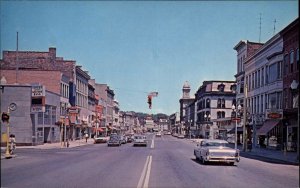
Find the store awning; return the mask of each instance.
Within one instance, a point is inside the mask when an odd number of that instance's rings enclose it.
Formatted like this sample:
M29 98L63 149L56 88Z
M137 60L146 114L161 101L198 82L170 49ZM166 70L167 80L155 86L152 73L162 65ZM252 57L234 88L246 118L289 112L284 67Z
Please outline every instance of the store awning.
M257 135L267 135L267 133L273 129L280 121L281 120L269 120L265 121L262 127L257 131Z

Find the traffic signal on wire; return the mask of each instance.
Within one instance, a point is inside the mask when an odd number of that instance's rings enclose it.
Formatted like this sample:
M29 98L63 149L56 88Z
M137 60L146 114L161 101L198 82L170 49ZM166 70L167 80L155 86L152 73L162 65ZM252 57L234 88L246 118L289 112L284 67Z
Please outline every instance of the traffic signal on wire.
M2 115L2 120L3 122L7 122L8 124L9 120L9 116L10 117L8 113L7 112L3 112Z
M147 102L149 105L149 109L151 109L152 105L152 97L148 95L148 102Z

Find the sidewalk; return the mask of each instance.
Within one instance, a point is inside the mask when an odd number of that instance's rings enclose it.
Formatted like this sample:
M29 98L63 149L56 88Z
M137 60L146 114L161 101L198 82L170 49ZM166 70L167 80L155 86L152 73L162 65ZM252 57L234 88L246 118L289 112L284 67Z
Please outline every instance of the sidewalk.
M296 161L297 156L297 152L286 152L278 150L269 149L263 148L252 148L251 153L250 151L244 152L242 146L243 145L238 145L238 149L240 150L240 155L243 157L256 159L269 162L276 163L288 164L295 165L299 165L299 161ZM191 142L198 143L199 143L201 139L191 139ZM234 144L230 144L231 147L234 148Z
M67 143L65 143L65 147L63 141L62 143L58 142L54 142L56 143L46 143L41 145L31 146L17 146L16 150L21 149L27 148L36 149L47 149L64 148L68 148L67 145ZM85 139L69 141L69 148L71 148L83 146L87 145L94 144L94 139L90 138L89 138L86 143ZM6 147L1 147L1 159L5 158Z

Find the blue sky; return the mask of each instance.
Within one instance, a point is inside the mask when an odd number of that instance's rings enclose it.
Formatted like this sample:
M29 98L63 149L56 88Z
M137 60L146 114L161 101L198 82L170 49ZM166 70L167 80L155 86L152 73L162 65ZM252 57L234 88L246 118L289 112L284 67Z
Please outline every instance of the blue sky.
M192 97L204 80L233 80L236 73L236 52L232 49L242 39L258 42L260 12L262 16L261 25L261 42L265 42L273 36L274 28L274 22L276 18L276 33L298 17L298 1L84 1L0 1L1 7L1 50L16 50L16 32L19 31L19 50L48 51L48 47L57 47L57 56L69 59L76 60L78 65L82 65L98 83L107 83L115 92L121 110L151 113L164 113L169 114L179 111L179 100L182 95L182 87L185 81L190 81ZM153 99L153 108L148 110L147 99L147 92L158 91L160 95Z

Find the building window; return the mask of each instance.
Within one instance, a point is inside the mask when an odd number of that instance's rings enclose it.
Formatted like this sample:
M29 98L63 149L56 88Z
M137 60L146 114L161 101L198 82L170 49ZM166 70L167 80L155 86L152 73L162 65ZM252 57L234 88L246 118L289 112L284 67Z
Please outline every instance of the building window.
M266 77L265 80L266 78L265 84L268 84L269 82L269 67L267 65L266 68L265 72L266 74L265 73Z
M217 101L217 108L221 108L221 100L220 97Z
M299 49L298 47L296 54L296 60L297 66L297 70L299 70Z
M279 79L280 79L281 72L280 67L280 63L282 62L276 62L278 63L273 63L273 64L269 66L269 83L271 83L277 81Z
M224 92L225 85L224 84L220 84L219 86L218 84L218 89L220 92Z
M257 78L257 86L259 89L260 85L260 70L258 70L257 75L258 73Z
M264 86L264 68L262 68L261 75L261 86Z
M222 99L221 102L221 108L225 108L225 99Z
M284 75L287 75L288 71L288 57L287 53L284 57L284 63L283 61L284 65L284 71L283 69Z
M236 106L236 99L233 99L232 101L232 105Z
M206 99L206 108L210 108L210 99Z
M225 112L223 111L221 112L222 116L220 117L225 118Z
M270 94L269 95L269 99L270 109L276 109L277 107L277 103L276 102L277 98L277 94L276 93L272 93Z
M290 73L294 72L293 71L294 55L294 51L292 50L290 53Z

